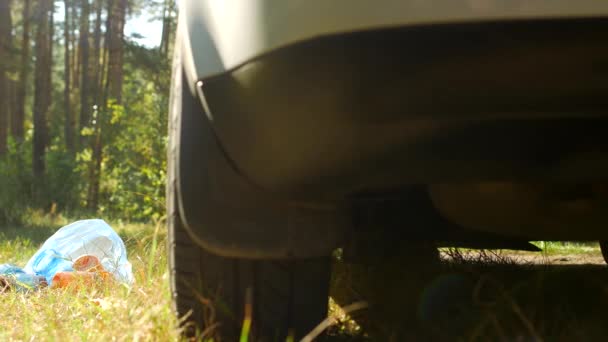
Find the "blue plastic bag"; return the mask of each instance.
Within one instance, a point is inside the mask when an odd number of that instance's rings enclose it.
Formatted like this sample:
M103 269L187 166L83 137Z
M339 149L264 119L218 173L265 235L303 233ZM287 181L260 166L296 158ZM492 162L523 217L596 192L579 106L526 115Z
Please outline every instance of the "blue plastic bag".
M45 277L25 273L22 268L11 264L2 264L0 267L0 291L4 291L8 287L23 291L32 290L47 285Z
M130 285L134 281L131 265L127 258L127 252L123 241L113 229L104 221L100 219L78 221L63 227L50 237L31 258L22 270L13 265L0 265L0 275L6 275L27 280L29 276L43 276L46 280L47 284L52 285L52 280L56 273L60 272L73 271L72 265L74 260L83 255L92 255L97 257L106 271L112 274L117 281Z

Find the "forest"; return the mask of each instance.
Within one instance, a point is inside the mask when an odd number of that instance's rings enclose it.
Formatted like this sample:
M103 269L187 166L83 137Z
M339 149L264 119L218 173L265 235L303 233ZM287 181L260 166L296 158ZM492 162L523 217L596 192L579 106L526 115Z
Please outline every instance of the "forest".
M60 213L73 217L101 216L115 220L148 222L158 220L164 213L167 115L170 81L171 48L176 24L176 5L174 0L0 0L0 224L17 223L34 210L51 214ZM145 12L162 27L162 36L158 37L159 45L153 48L139 44L136 36L126 34L125 26L129 19Z

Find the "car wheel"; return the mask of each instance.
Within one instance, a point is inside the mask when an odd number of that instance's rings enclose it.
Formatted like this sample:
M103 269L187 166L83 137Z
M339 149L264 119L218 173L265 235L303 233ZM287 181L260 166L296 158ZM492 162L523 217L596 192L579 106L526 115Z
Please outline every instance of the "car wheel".
M241 334L247 334L250 341L283 341L291 335L297 340L309 332L327 316L329 281L331 270L330 257L276 260L234 258L216 255L202 248L190 234L179 212L177 182L178 167L188 167L189 161L183 161L178 165L176 153L180 144L190 144L183 138L196 136L191 130L198 128L185 125L175 129L183 121L182 117L193 114L181 109L177 114L174 109L170 121L167 200L168 226L168 246L171 290L174 308L181 321L185 336L227 341L236 341ZM196 101L180 79L181 91L180 101ZM181 105L172 108L193 108Z
M172 297L178 317L187 317L184 322L185 336L214 337L227 341L233 341L251 324L250 340L261 341L283 340L290 335L297 339L304 336L326 317L327 313L330 266L326 258L286 261L251 260L221 257L207 252L195 244L182 227L179 216L174 213L169 226L169 241Z

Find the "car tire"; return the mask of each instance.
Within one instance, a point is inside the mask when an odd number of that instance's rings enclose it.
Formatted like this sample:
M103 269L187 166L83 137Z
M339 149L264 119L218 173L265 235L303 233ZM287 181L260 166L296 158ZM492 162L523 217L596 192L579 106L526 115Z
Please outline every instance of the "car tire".
M249 338L255 341L284 341L290 334L297 340L309 332L327 316L328 290L330 271L329 259L324 258L288 261L251 260L221 257L207 252L195 244L183 228L177 214L173 214L169 227L169 238L171 281L171 287L175 310L179 317L187 317L182 323L185 328L184 334L189 337L214 337L218 340L235 341L242 331L248 317L252 322L252 332Z
M178 165L177 150L180 144L190 144L183 138L197 136L191 131L184 135L184 130L198 129L184 124L177 130L175 125L181 125L181 117L194 114L182 111L170 117L169 138L167 202L168 226L168 246L171 290L174 308L180 320L185 336L234 342L250 326L249 341L284 341L290 336L297 340L306 335L327 316L328 298L331 263L329 256L305 259L292 259L278 260L234 258L216 255L201 247L187 229L179 210L177 182L178 168L189 165ZM186 90L182 75L180 82L182 88L180 101L196 101L195 97ZM191 108L186 105L172 108Z

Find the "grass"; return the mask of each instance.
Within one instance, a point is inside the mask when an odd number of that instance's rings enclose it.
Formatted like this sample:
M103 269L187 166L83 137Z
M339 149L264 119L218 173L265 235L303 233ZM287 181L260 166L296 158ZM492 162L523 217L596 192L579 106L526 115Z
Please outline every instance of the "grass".
M333 280L341 290L333 293L348 298L337 298L339 304L363 298L371 303L370 309L354 317L375 341L416 341L420 340L443 341L588 341L605 340L608 336L608 327L604 323L608 318L608 268L602 263L582 265L558 264L522 261L522 255L544 258L542 253L514 253L510 251L482 251L441 249L443 262L436 265L423 263L409 251L410 258L399 257L375 266L340 264L341 269ZM568 255L576 258L582 253L601 259L598 245L587 243L550 243L550 255Z
M543 250L542 253L547 255L576 254L597 254L600 250L598 242L572 242L550 241L534 241L532 243Z
M442 249L442 254L453 253L439 265L437 272L420 268L413 279L411 262L402 258L383 263L373 268L336 262L332 294L340 304L346 305L364 299L372 304L371 308L347 314L331 299L330 312L340 324L329 329L328 341L377 340L396 341L417 340L424 336L429 340L468 341L501 340L529 340L540 341L597 340L608 336L604 323L608 318L608 269L602 265L592 265L586 268L569 265L523 265L511 260L512 253L488 252L473 253ZM109 222L126 243L136 282L132 287L116 285L107 287L85 288L75 291L45 289L29 293L9 292L0 295L0 341L50 340L56 341L171 341L180 339L178 322L172 311L165 246L166 232L162 225L142 225ZM0 227L0 263L12 263L23 266L43 242L60 227L71 222L61 215L51 216L31 211L28 220L21 225ZM591 243L552 243L538 243L546 255L599 254L598 245ZM357 284L356 297L341 301L340 295L353 290L353 284Z
M135 278L135 284L131 287L117 285L109 287L81 288L75 291L46 288L28 293L16 292L7 292L0 294L0 305L3 313L0 317L0 341L35 341L39 340L62 341L172 341L180 339L179 323L171 309L171 303L165 245L167 233L162 224L152 225L115 223L109 222L125 242ZM23 224L0 226L0 263L10 263L23 266L45 240L61 227L74 221L60 215L52 216L36 211L28 213L28 218ZM331 301L331 313L341 323L333 335L345 336L349 340L350 333L360 329L335 302ZM240 341L247 342L248 323L246 319Z
M37 340L66 341L164 341L177 340L179 336L178 323L171 309L167 263L165 249L166 234L164 228L158 228L153 225L115 224L110 223L123 239L127 247L129 259L133 266L135 284L131 287L115 284L107 287L83 288L76 290L45 289L28 293L8 292L0 295L0 306L2 310L0 317L0 340L5 341ZM43 242L59 228L69 222L66 218L59 216L52 217L33 212L27 222L20 226L0 227L0 263L12 263L23 266Z

